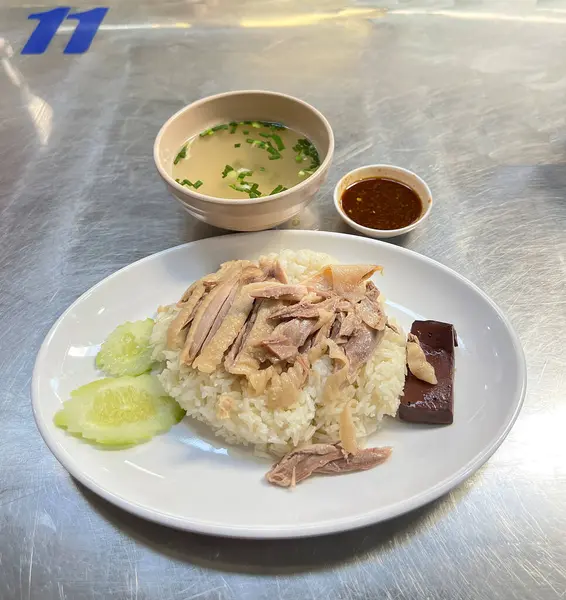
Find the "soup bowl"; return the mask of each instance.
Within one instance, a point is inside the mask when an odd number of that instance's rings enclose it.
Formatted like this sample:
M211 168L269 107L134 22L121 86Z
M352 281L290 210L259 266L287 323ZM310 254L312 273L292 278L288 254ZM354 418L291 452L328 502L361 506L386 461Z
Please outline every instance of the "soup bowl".
M217 227L237 231L256 231L272 228L292 218L310 203L326 179L334 151L334 136L330 125L325 117L316 109L302 100L280 93L250 90L224 93L198 100L177 112L163 125L156 138L154 145L154 159L158 172L172 195L195 218ZM301 133L315 145L319 153L321 163L318 169L308 178L285 191L260 198L232 199L219 198L199 193L197 189L183 186L176 182L172 174L174 160L179 150L188 139L208 128L218 124L242 120L278 122Z

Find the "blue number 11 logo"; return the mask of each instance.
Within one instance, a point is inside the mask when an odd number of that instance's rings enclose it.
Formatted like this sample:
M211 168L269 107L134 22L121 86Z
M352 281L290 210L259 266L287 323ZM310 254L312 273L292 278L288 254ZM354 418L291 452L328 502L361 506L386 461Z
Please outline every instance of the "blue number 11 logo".
M59 7L47 11L30 14L27 19L39 19L38 23L21 52L21 54L41 54L45 52L62 22L66 19L74 19L78 21L76 28L64 50L64 54L80 54L86 52L90 46L99 27L108 11L106 7L95 8L87 11L69 14L71 7Z

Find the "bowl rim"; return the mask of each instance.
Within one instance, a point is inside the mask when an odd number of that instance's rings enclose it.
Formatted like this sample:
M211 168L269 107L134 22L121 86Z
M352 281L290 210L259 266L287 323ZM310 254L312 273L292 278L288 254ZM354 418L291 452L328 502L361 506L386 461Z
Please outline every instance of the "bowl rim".
M432 193L428 185L421 177L411 170L396 165L379 163L377 164L363 165L344 174L335 185L333 196L336 210L344 221L353 228L368 236L372 236L376 234L383 234L383 237L392 237L406 233L411 231L424 221L429 215L431 211L433 203L433 198ZM402 173L416 179L424 188L426 193L425 197L416 190L413 185L399 181L412 189L424 205L426 199L426 207L418 219L406 226L401 228L389 229L383 229L367 227L358 223L349 217L345 212L341 203L341 195L339 192L340 187L345 178L349 176L356 176L356 174L367 169L385 169L391 173L391 179L398 181L395 177L395 173ZM363 180L373 178L369 175L355 178L355 183Z
M184 194L190 195L201 201L217 204L232 205L251 205L265 203L291 194L299 191L315 178L320 178L327 170L333 158L335 142L333 130L329 122L321 112L309 103L288 94L266 90L252 89L248 90L238 90L216 94L202 98L185 106L172 115L161 127L154 141L153 156L155 165L160 175L166 183ZM165 170L158 158L158 150L165 132L182 114L210 101L226 97L246 94L260 94L268 96L278 96L302 105L313 113L323 123L329 138L329 147L324 159L315 173L303 181L285 191L259 198L239 199L231 199L219 198L201 193L195 190L188 190L176 182Z

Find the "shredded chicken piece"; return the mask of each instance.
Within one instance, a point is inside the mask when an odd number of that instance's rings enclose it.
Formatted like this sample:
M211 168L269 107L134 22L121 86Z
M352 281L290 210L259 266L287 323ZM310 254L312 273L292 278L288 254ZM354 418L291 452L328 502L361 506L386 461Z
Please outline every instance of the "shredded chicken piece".
M338 474L350 472L368 470L385 462L389 457L392 451L390 447L376 448L371 448L360 450L354 455L350 454L339 444L312 444L291 451L275 464L266 475L267 482L283 487L292 487L310 476L314 474Z
M356 311L355 312L352 306L350 311L346 313L346 316L342 318L339 331L338 332L338 337L350 337L354 332L361 324L361 319L358 315Z
M206 291L210 291L224 276L236 264L240 265L242 268L254 264L252 262L245 260L240 260L236 261L229 261L221 264L219 269L215 272L205 276L191 284L183 294L180 300L177 304L181 308L189 299L198 285L204 285Z
M330 335L331 330L336 317L336 312L327 314L325 319L325 315L321 315L321 317L324 321L320 327L310 339L309 343L304 345L304 351L302 348L300 353L307 353L312 348L321 347L324 345L324 349L326 349L325 341ZM315 362L312 359L311 362Z
M232 344L244 326L247 319L253 307L254 301L250 294L257 286L264 285L260 283L250 283L241 287L218 329L208 342L206 340L200 354L193 363L193 367L198 368L201 372L212 373L221 362L224 354Z
M255 298L266 298L286 300L297 302L306 296L310 291L303 285L282 284L274 282L270 282L261 287L253 292L252 296Z
M302 285L305 285L312 292L325 297L332 295L333 291L332 277L330 267L327 266L307 280L302 281Z
M277 308L273 312L270 316L271 319L277 319L308 318L317 318L319 315L319 311L330 307L336 302L332 299L321 302L312 302L310 297L307 301L305 297L301 302ZM321 297L315 296L318 301Z
M256 300L249 316L244 326L240 331L236 339L227 353L224 364L227 371L231 372L231 370L234 366L237 358L242 350L243 346L254 326L263 300Z
M299 356L294 364L285 371L279 374L273 370L271 377L271 384L268 390L268 399L267 406L272 409L283 409L291 407L297 400L301 389L308 378L310 364L308 360L305 356Z
M266 479L271 483L283 487L290 487L294 478L295 484L307 478L317 469L332 461L343 457L343 450L335 445L329 444L313 444L306 447L294 450L287 454L278 462L274 465L266 475ZM296 473L293 479L293 471Z
M350 370L350 362L343 349L336 344L333 340L329 339L326 341L329 356L334 362L334 372L327 378L323 392L323 403L328 404L339 399L343 389L348 380L348 374Z
M199 306L206 292L205 286L200 282L196 282L190 289L192 292L182 306L179 312L168 328L167 335L167 347L171 350L182 348L186 340L188 331L188 327L192 321Z
M255 393L259 395L263 394L265 391L269 382L274 374L277 374L273 366L271 365L265 369L264 369L249 373L247 377L248 380Z
M300 349L311 335L330 322L334 315L333 311L318 309L318 320L307 318L297 318L282 322L274 329L271 335L259 344L278 360L293 362L300 352Z
M318 322L312 319L302 319L296 318L279 324L268 338L260 342L260 345L267 350L278 360L288 361L293 359L297 356L299 347L303 345L308 337L318 329Z
M380 330L384 329L387 322L387 318L382 308L381 304L377 298L374 302L369 296L365 296L356 306L356 312L360 319L370 327L376 330Z
M270 402L267 403L269 407L273 406L275 408L289 408L297 402L300 390L296 384L293 371L295 367L291 367L288 371L283 373L279 376L281 384L281 390L278 398L270 397Z
M360 449L356 455L352 455L332 461L317 469L315 473L322 474L340 474L350 472L367 470L379 465L386 461L390 456L392 452L392 447L382 447L378 448Z
M267 405L269 409L286 408L289 401L289 407L296 399L294 394L292 398L284 398L283 393L283 387L281 378L281 374L277 373L274 368L267 391Z
M413 334L409 333L407 340L407 364L410 371L417 378L430 384L435 385L438 383L434 368L427 360L418 338Z
M378 271L382 270L381 266L371 265L330 265L332 280L333 290L340 295L350 300L361 298L365 295L365 288L364 283Z
M358 446L355 426L353 420L350 403L348 400L345 405L341 414L340 421L340 427L339 431L340 437L340 442L345 451L353 455L357 454L358 450Z
M382 270L382 267L374 265L328 265L312 277L302 283L310 289L317 292L330 294L334 293L352 301L359 301L365 295L365 282L374 274L378 271Z
M215 287L219 281L223 280L229 272L233 271L234 267L237 267L241 269L252 266L257 266L252 261L244 260L235 260L233 261L228 261L221 264L219 270L204 277L200 280L208 289Z
M344 319L344 312L337 313L329 334L329 338L338 344L345 342L346 340L339 335Z
M238 287L238 281L242 268L235 260L233 265L227 270L225 278L212 290L206 295L196 311L190 328L188 332L184 347L180 357L181 363L190 365L199 352L209 334L213 329L217 330L221 323L221 320L229 309L229 305L223 310L224 305L229 298L234 296Z
M232 360L225 363L227 370L232 374L248 376L259 369L261 364L265 359L265 350L258 345L265 339L270 336L274 329L275 325L268 317L278 303L276 300L264 299L259 301L260 303L253 325L245 339L241 344L241 348L236 356Z
M278 259L272 259L268 257L261 257L259 261L259 267L265 272L267 279L274 279L284 284L288 284L288 278Z
M381 339L382 335L378 338L378 332L362 322L355 330L343 347L350 364L350 370L349 374L350 378L355 377L357 370L361 365L366 363L373 354L378 342Z
M229 280L217 286L218 292L208 307L208 311L201 315L195 314L194 322L191 331L195 330L192 339L192 344L189 348L187 342L184 349L190 348L188 353L183 352L181 356L181 360L188 364L208 345L222 324L236 296L238 289L238 285L237 281Z
M185 291L181 297L181 298L177 304L178 307L183 306L184 303L186 303L194 291L195 287L200 283L201 283L201 280L196 280L198 281L193 282Z

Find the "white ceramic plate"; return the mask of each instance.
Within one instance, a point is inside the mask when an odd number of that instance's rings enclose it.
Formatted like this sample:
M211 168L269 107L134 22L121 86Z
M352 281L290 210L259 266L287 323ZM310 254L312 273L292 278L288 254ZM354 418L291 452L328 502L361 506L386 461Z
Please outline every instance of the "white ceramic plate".
M84 294L59 319L46 338L37 357L32 384L33 411L42 436L59 461L78 480L109 501L141 517L186 530L228 536L260 538L299 537L340 531L382 521L416 508L444 494L481 466L504 440L518 415L526 386L524 355L514 332L495 304L472 283L440 264L402 248L368 239L333 233L302 231L272 231L256 234L221 237L191 243L150 256L115 273ZM391 460L374 470L335 477L313 477L291 491L267 485L263 477L270 464L255 458L246 449L228 446L189 419L146 444L122 451L100 451L54 427L52 418L72 389L100 377L93 365L101 341L120 323L153 315L159 305L176 301L190 282L216 269L221 262L236 258L249 258L286 248L328 252L344 263L378 263L384 266L384 275L376 281L388 300L388 310L407 330L414 319L434 319L454 323L459 337L456 359L455 394L455 423L450 426L418 426L387 418L382 429L369 440L369 445L390 445L394 448Z

